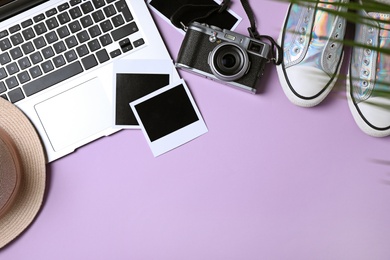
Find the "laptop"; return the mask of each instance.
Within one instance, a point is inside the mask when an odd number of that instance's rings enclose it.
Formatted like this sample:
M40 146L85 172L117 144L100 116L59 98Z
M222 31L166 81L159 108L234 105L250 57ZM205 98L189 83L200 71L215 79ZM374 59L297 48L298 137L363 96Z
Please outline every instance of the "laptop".
M27 115L36 128L46 149L48 162L53 161L98 138L112 134L119 130L112 127L112 104L113 100L112 79L113 62L118 59L126 59L135 62L140 59L171 59L146 5L142 0L0 0L0 96L15 104ZM174 76L179 77L176 70Z

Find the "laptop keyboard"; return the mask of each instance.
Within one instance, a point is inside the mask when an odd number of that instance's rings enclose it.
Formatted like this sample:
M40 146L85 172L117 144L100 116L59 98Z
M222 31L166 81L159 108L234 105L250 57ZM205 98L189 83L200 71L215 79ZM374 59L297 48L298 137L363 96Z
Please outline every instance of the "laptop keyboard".
M139 30L127 4L124 0L93 0L89 1L72 0L57 6L0 32L0 96L14 103L50 87L60 82L96 67L100 64L107 63L114 58L133 50L145 43L143 38L129 40L129 36Z

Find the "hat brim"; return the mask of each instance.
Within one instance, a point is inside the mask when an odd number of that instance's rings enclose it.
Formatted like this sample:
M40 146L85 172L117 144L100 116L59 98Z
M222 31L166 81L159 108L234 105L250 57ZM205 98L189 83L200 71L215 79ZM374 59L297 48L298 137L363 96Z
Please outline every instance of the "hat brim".
M19 154L22 166L22 176L20 185L17 196L7 212L0 218L0 248L2 248L24 231L31 223L37 214L42 204L46 183L46 163L44 150L38 134L32 124L19 108L2 98L0 98L0 127L6 131L13 141Z

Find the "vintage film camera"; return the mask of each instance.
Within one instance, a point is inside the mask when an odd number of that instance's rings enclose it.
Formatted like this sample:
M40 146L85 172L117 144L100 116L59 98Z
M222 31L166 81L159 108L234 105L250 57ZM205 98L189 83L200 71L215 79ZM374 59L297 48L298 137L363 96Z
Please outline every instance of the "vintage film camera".
M188 28L179 52L176 67L223 83L227 85L234 86L252 93L256 93L258 80L263 76L265 66L269 61L269 57L271 48L269 44L263 42L234 32L205 24L201 24L197 22L193 22Z

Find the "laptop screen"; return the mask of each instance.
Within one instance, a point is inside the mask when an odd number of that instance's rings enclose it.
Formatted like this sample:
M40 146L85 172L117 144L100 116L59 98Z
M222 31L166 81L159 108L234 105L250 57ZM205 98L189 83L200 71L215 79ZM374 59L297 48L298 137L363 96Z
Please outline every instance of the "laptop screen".
M7 19L8 18L18 14L26 10L46 1L48 0L0 0L0 22Z

